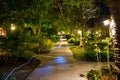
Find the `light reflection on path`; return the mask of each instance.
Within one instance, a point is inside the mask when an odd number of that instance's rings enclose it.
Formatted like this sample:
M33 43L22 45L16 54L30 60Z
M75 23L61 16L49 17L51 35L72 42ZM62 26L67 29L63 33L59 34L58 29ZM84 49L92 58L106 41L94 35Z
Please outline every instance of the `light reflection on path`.
M86 77L80 77L79 74L80 74L79 72L85 73L86 69L87 68L83 66L87 66L83 64L85 63L80 64L76 63L72 56L72 52L70 50L67 45L67 42L64 40L61 41L57 43L59 44L60 42L61 46L60 48L60 44L58 48L57 45L51 52L51 53L46 56L46 55L41 57L45 58L43 57L51 58L51 60L41 60L42 62L32 73L26 80L87 80ZM67 46L62 46L62 45L66 45ZM82 66L82 67L80 66L81 64ZM81 68L82 70L79 69ZM87 65L89 65L88 63ZM90 65L89 67L91 67Z
M64 40L62 37L60 37L60 41L56 44L58 45L53 48L68 48L67 44L68 46L68 44L65 38Z
M67 62L64 56L59 56L57 57L56 57L54 61L58 64L66 64Z

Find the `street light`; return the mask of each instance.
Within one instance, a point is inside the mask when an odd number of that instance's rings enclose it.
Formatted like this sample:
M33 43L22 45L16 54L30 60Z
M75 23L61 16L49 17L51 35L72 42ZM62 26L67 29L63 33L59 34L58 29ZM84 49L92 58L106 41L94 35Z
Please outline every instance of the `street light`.
M82 48L82 31L80 30L79 29L78 34L80 34L80 44L79 44Z
M103 20L104 25L107 25L105 26L109 25L109 29L110 33L113 33L109 36L114 35L115 35L115 31L113 27L115 24L113 18L112 20L108 19L104 21Z

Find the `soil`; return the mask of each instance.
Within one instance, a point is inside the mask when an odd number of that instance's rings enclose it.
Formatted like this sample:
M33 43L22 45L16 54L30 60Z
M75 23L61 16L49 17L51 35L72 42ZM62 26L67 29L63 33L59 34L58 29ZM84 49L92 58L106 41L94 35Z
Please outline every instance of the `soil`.
M25 80L26 77L29 76L32 71L40 64L40 60L34 59L32 60L30 60L32 61L28 64L22 67L18 70L17 70L11 75L14 76L16 80ZM13 61L15 62L11 62L11 63L0 66L0 72L2 72L5 77L11 72L13 68L17 67L26 62L17 61Z

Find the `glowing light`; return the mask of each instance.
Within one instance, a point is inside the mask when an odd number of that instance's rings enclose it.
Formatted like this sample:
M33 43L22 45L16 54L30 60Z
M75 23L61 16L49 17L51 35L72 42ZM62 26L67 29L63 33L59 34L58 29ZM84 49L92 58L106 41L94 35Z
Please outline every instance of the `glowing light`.
M82 30L81 32L79 29L78 34L82 34Z
M113 28L112 31L112 35L115 35L116 32Z
M0 36L5 36L6 34L6 30L2 27L0 27Z
M110 25L111 29L114 25L115 27L115 23L114 20L111 20Z
M104 21L103 20L104 25L110 25L111 33L113 35L115 35L116 31L115 32L114 26L116 26L116 25L113 18L110 20L109 19Z
M11 29L12 31L15 30L15 25L13 24L11 24Z
M96 33L97 34L98 34L97 30Z
M104 25L109 25L110 24L110 20L109 19L104 21L103 20Z

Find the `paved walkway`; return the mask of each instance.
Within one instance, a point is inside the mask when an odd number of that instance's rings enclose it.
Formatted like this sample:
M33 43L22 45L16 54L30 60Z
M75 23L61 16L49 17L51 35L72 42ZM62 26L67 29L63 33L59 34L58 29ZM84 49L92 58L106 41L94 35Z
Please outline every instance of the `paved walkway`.
M76 61L74 58L73 60L72 53L67 45L67 42L64 41L56 43L60 45L55 46L55 47L51 52L50 54L39 55L38 58L39 59L43 62L28 76L26 80L87 80L87 77L86 76L88 71L92 69L96 69L97 65L97 63L93 62L80 61Z

